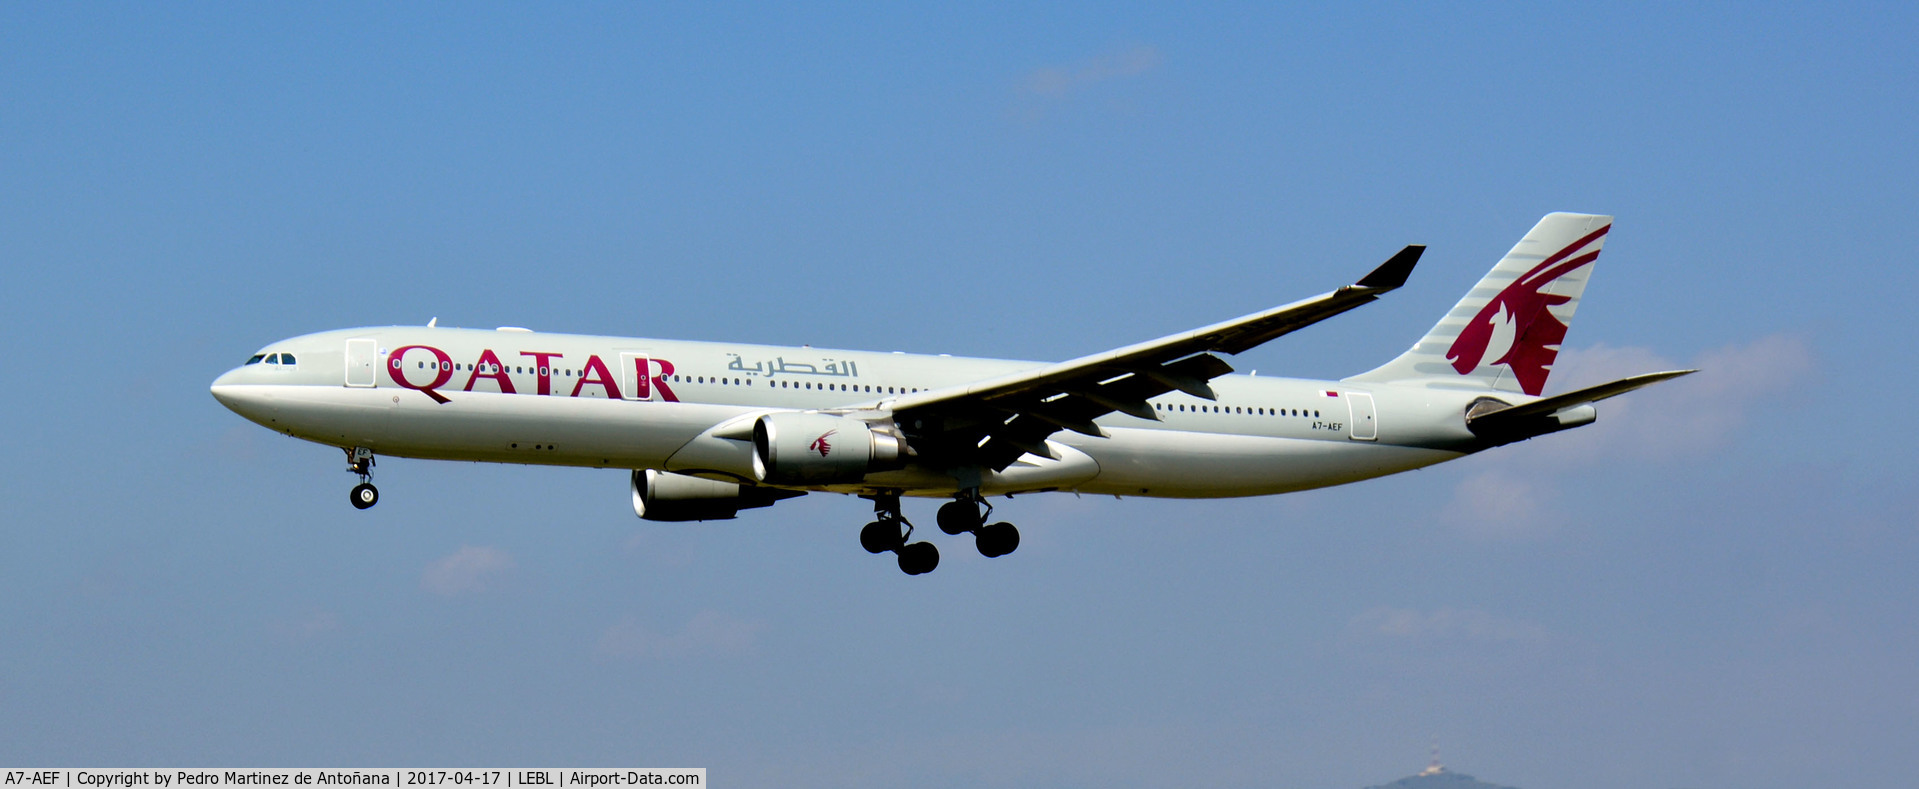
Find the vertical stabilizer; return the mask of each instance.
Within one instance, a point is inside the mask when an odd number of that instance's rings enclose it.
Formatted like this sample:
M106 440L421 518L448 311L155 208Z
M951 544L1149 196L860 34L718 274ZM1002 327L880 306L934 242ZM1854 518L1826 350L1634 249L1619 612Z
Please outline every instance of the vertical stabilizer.
M1544 386L1612 221L1610 216L1553 212L1544 217L1447 315L1407 352L1378 368L1346 380L1365 382L1404 382L1452 388L1482 389L1539 395Z

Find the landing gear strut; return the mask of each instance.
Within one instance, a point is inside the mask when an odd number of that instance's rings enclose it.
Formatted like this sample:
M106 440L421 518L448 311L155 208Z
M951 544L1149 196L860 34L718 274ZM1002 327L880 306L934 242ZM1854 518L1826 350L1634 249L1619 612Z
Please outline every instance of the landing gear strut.
M901 514L900 499L897 494L877 494L867 497L874 501L876 520L865 526L860 533L861 544L868 552L876 554L891 551L896 554L900 569L909 575L920 575L930 572L937 567L939 560L938 549L929 542L909 542L914 527Z
M349 461L348 471L359 476L360 482L350 490L350 500L355 507L363 510L374 506L380 497L377 488L371 484L372 468L375 462L371 449L359 447L345 448Z
M960 493L956 500L941 507L936 517L941 530L950 535L972 532L975 536L977 549L986 557L993 558L1009 554L1018 548L1020 539L1018 531L1011 523L1003 522L986 524L992 510L991 504L985 501L976 487Z

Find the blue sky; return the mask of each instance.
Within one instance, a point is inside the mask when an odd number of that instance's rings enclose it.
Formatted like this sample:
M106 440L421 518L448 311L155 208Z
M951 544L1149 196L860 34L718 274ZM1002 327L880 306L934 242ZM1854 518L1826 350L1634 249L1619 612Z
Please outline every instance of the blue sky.
M698 766L725 786L1099 786L1147 783L1356 789L1416 771L1436 736L1454 768L1521 788L1891 785L1906 779L1919 724L1919 507L1913 504L1910 216L1916 202L1914 11L1907 5L1404 5L1159 7L1109 4L921 9L858 6L10 5L0 9L0 321L15 350L0 374L12 450L0 456L0 764ZM1553 209L1618 215L1552 387L1687 364L1702 374L1607 404L1597 425L1395 478L1283 497L1202 503L1033 496L1000 505L1026 538L1015 556L987 562L950 540L939 572L914 579L856 547L865 501L815 495L722 524L656 525L632 517L622 473L386 460L379 508L353 511L338 451L273 435L220 408L205 385L265 342L324 328L422 322L1043 359L1069 358L1260 309L1347 283L1408 242L1431 245L1410 285L1381 302L1236 358L1261 373L1335 378L1367 369L1408 346L1537 219Z

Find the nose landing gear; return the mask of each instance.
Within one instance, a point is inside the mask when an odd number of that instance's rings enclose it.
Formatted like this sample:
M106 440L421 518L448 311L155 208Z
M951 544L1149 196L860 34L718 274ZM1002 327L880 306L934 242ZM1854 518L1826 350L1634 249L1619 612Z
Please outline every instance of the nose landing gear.
M986 523L993 508L974 488L962 492L954 501L942 506L937 513L937 521L942 531L950 535L973 532L979 552L990 559L1012 553L1019 546L1020 538L1017 529L1009 522Z
M898 494L880 494L867 497L875 502L876 520L866 525L860 533L861 544L870 553L876 554L889 551L896 553L899 568L908 575L919 575L931 572L938 566L939 556L937 548L929 542L909 542L914 527L901 514L900 500Z
M360 482L351 489L349 497L354 507L362 510L372 507L378 502L379 496L378 490L371 482L374 457L370 449L359 447L345 448L349 461L348 471L359 476Z

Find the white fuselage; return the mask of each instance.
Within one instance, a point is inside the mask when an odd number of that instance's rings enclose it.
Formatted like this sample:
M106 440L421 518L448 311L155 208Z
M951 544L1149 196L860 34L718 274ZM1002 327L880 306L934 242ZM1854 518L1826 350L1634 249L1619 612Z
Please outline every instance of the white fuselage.
M728 425L773 411L814 410L884 413L899 395L959 385L1042 366L1034 362L719 343L424 327L382 327L322 332L273 343L247 364L223 374L211 387L220 402L258 424L308 441L399 457L673 471L736 481L743 443L713 437ZM1159 422L1116 413L1097 419L1106 439L1061 430L1047 441L1058 460L1030 456L979 481L983 495L1051 490L1161 497L1220 497L1262 495L1328 486L1409 470L1452 459L1477 448L1463 416L1475 392L1419 387L1228 375L1212 380L1215 402L1175 392L1150 399ZM889 490L920 496L950 496L965 486L948 470L909 463L905 468L873 474L858 484L813 487L842 492ZM285 354L293 363L269 364Z

